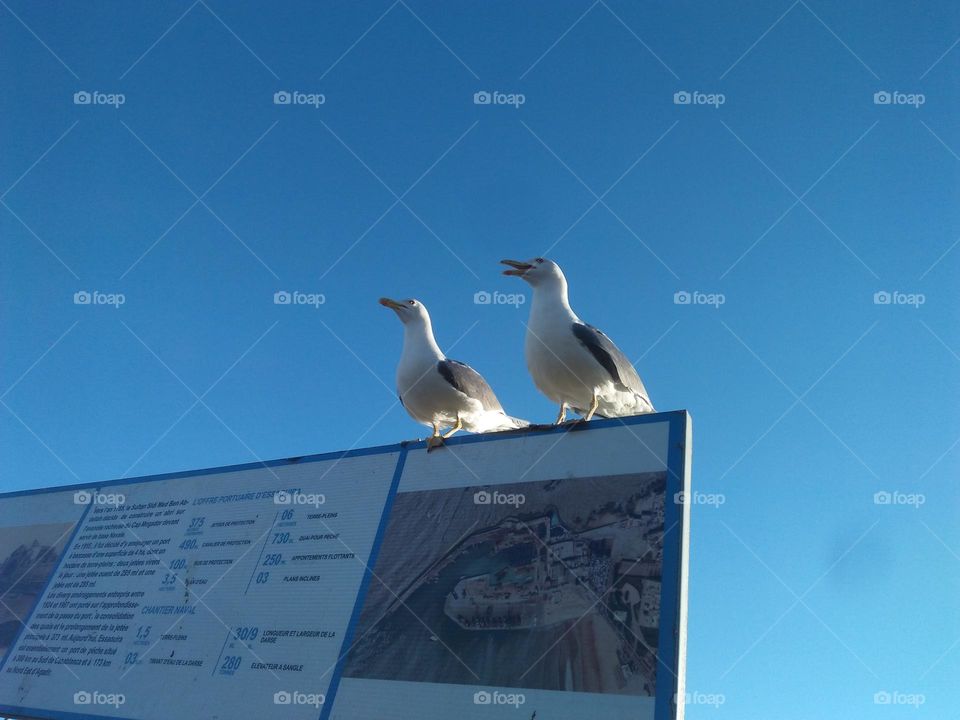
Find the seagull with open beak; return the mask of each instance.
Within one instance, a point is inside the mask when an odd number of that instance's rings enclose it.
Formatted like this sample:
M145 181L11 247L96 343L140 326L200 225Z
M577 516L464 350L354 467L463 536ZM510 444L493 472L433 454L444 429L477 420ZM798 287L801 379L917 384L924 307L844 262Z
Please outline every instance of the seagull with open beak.
M528 261L506 260L500 261L509 267L503 274L520 278L533 287L533 296L525 340L525 357L527 366L537 388L560 406L556 422L563 423L568 407L589 420L595 415L602 417L617 417L654 411L647 392L633 364L602 331L581 321L569 305L567 281L560 267L553 261L539 257Z

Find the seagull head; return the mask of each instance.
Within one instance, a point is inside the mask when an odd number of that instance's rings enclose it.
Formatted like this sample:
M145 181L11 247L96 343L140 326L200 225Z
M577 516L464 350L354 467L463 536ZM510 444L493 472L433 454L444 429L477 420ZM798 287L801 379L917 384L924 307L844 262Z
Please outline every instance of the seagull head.
M558 264L548 259L539 257L524 261L506 259L501 261L502 264L508 265L510 269L504 270L503 275L520 277L534 287L557 285L565 285L565 278Z
M429 324L429 315L423 303L415 299L397 300L383 297L378 300L381 305L395 311L398 317L404 325L423 324Z

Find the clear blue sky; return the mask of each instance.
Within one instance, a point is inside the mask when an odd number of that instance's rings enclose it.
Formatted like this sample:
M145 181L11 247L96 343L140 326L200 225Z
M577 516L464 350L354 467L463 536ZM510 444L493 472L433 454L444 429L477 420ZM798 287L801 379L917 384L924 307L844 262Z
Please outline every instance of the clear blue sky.
M556 412L528 378L521 355L526 308L474 304L476 291L525 292L521 282L499 275L498 259L548 254L567 271L574 308L635 358L658 409L689 409L695 418L694 487L726 501L694 509L688 688L723 695L724 704L689 706L689 718L954 717L960 704L959 412L960 139L958 94L960 7L950 2L594 2L222 2L56 4L6 0L1 3L0 334L2 488L21 489L242 462L394 442L422 432L394 401L393 377L402 331L378 296L419 297L431 309L439 343L486 375L510 413L545 422ZM323 293L322 307L274 305L275 291ZM323 105L274 105L273 94L281 90L324 94ZM123 306L74 305L74 292L123 293ZM523 93L523 106L473 104L474 92ZM723 306L674 304L679 291L723 294ZM924 494L924 505L876 505L879 491ZM923 706L874 704L877 692L923 694ZM81 91L124 95L122 106L73 103ZM673 103L680 91L723 94L723 105ZM875 304L875 292L923 294L917 304ZM880 91L903 93L887 105L873 102Z

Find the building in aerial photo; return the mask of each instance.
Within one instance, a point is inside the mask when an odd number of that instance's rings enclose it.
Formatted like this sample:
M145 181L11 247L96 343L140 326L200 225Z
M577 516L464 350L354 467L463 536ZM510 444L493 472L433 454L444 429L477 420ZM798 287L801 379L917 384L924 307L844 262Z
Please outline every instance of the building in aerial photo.
M503 504L476 502L485 489L474 487L401 493L397 496L344 671L346 677L652 695L655 689L665 477L663 472L497 485L501 497L523 497L523 503Z

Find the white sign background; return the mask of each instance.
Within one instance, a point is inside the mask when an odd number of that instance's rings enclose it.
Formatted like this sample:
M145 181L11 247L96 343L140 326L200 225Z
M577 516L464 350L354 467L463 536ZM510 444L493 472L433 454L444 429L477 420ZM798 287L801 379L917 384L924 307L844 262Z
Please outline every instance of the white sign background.
M474 704L471 694L484 687L339 678L338 660L362 600L361 590L395 492L668 470L675 474L666 490L686 489L688 462L669 443L688 427L686 413L668 413L620 421L597 421L579 429L465 438L428 455L421 443L335 455L105 484L88 490L89 505L71 489L0 495L0 528L18 528L26 544L37 526L64 525L69 544L26 620L27 626L0 662L0 713L63 720L110 717L135 719L275 717L295 720L325 718L526 718L536 708L546 717L669 718L676 712L669 701L628 695L526 690L523 708ZM686 586L671 589L665 612L676 613ZM678 579L681 552L670 558ZM671 656L674 666L681 664L682 648ZM0 587L0 593L18 592L19 588Z

